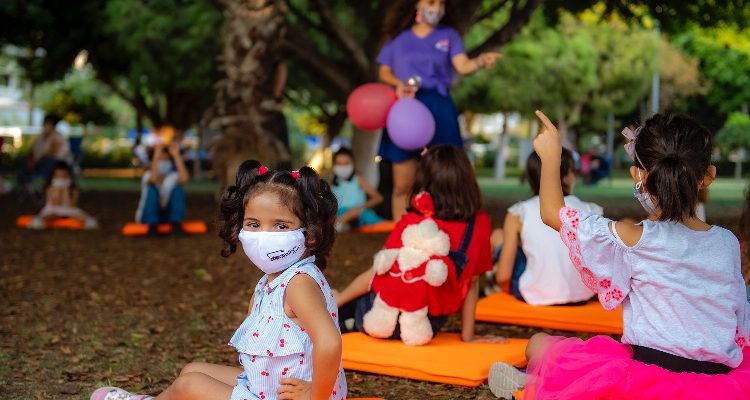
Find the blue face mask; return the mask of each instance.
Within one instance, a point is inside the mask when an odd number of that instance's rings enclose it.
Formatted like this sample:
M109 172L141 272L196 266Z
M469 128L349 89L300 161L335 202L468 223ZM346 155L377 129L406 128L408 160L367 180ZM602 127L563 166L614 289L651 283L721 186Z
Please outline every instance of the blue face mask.
M653 215L657 215L657 208L653 202L651 195L645 190L639 168L638 172L639 178L639 182L634 185L634 196L639 202L643 208L648 214Z

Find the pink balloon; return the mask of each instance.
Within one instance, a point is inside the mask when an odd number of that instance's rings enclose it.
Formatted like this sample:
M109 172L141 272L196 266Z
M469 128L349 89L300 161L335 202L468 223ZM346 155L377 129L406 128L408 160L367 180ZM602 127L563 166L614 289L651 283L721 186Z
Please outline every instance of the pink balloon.
M433 138L435 133L435 120L428 108L418 100L411 98L401 98L391 108L387 121L388 134L392 141L399 147L405 150L417 150L422 148L429 144Z
M357 127L364 130L378 130L385 127L388 114L391 107L397 99L395 91L390 87L386 85L377 83L368 83L359 87L352 92L349 97L346 104L347 112L353 124Z

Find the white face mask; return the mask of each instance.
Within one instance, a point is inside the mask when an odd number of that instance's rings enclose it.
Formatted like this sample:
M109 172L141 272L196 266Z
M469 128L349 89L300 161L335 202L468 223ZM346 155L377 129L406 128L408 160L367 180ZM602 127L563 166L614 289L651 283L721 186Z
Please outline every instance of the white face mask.
M162 176L166 175L172 171L172 165L171 161L166 160L162 160L158 162L157 167L157 173Z
M66 188L70 187L71 181L70 179L66 178L53 178L51 182L51 187L54 188Z
M253 232L241 229L238 238L247 257L261 270L267 274L272 274L285 270L301 259L305 252L305 244L304 227L293 231L275 232Z
M445 9L442 7L424 7L419 10L420 17L421 15L421 20L428 24L428 25L437 26L443 17L445 13Z
M333 173L340 179L344 180L349 179L352 175L354 171L354 167L353 164L347 164L345 165L334 165L333 169Z

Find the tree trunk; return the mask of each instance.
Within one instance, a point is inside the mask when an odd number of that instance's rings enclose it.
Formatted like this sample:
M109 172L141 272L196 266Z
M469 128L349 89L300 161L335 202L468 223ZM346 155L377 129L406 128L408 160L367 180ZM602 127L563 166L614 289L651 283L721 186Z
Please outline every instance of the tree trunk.
M497 151L495 159L494 176L495 180L500 180L505 179L506 173L506 153L509 140L508 127L508 117L509 113L502 113L503 119L502 130L499 138Z
M379 181L379 177L377 165L374 161L376 156L381 135L381 131L373 132L362 131L355 128L352 143L352 150L354 154L355 162L355 168L360 176L361 176L374 187L378 187Z
M33 126L33 115L34 103L33 99L34 93L34 84L29 79L28 88L28 125L29 127Z
M263 128L281 107L280 99L273 96L274 77L277 53L286 33L286 23L277 3L263 0L221 0L228 22L224 32L224 48L221 58L221 68L226 75L218 84L218 94L214 105L205 115L206 125L221 130L222 134L212 147L213 167L222 189L234 182L237 168L246 159L256 159L265 164L274 167L290 161L290 155L282 142L270 132L266 132Z
M742 178L742 164L746 157L747 151L745 148L739 148L737 152L737 157L735 165L735 171L734 176L736 180L741 180Z

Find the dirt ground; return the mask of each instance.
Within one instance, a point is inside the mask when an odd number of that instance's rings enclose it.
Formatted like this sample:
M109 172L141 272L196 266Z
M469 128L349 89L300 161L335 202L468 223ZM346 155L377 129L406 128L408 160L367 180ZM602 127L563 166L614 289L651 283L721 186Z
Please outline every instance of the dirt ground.
M98 218L103 228L97 231L28 231L14 227L14 220L21 213L34 211L18 204L12 197L0 197L0 387L0 399L86 399L97 386L112 384L143 393L157 394L171 382L184 364L193 360L236 365L236 352L225 344L244 318L251 289L261 274L242 257L235 256L225 259L219 255L220 243L212 226L207 235L187 237L127 238L119 235L119 229L132 218L138 194L133 192L85 192L82 197L82 207ZM494 399L486 385L476 388L435 384L347 371L351 397L377 396L392 399L430 398L439 399ZM338 238L326 276L334 287L341 287L370 265L372 255L382 246L386 236L347 233ZM211 194L190 194L188 198L188 216L213 222L216 205ZM477 333L527 337L540 330L521 327L479 323ZM638 216L638 204L634 201L626 206L603 204L610 217ZM739 210L718 210L711 222L734 229ZM489 201L487 207L496 226L502 221L504 210L514 199ZM458 325L452 322L446 330L458 331Z

